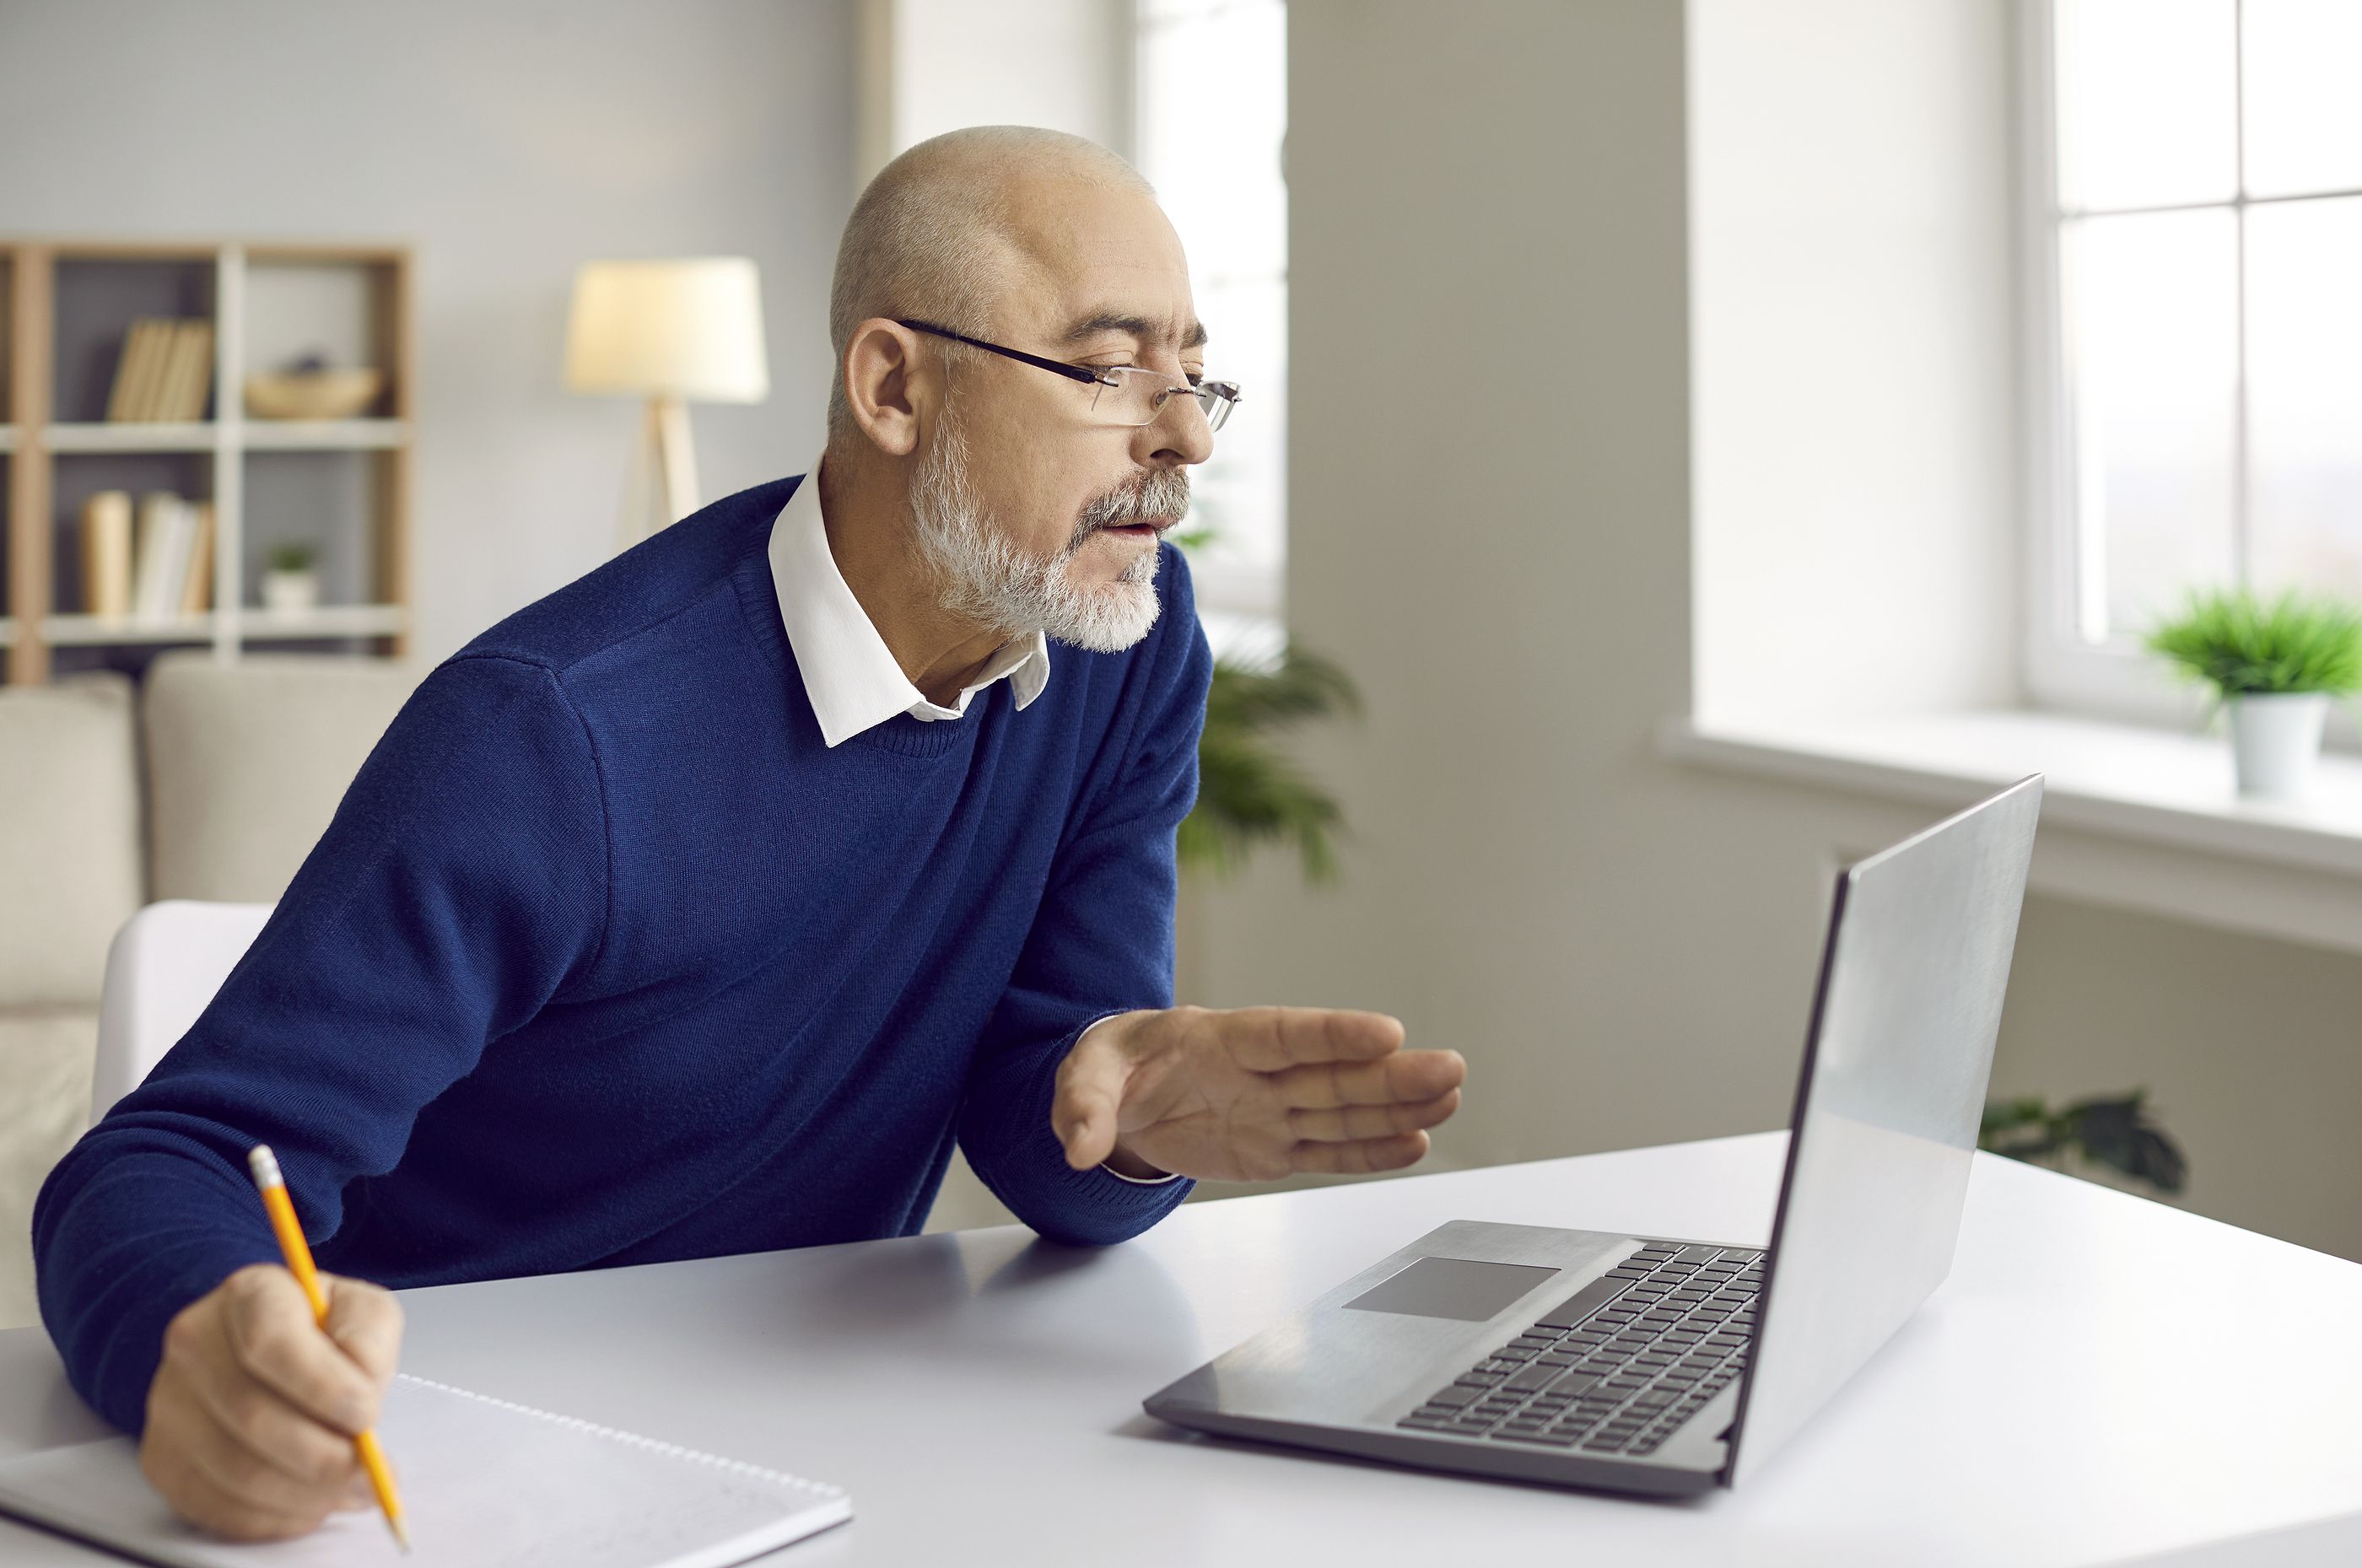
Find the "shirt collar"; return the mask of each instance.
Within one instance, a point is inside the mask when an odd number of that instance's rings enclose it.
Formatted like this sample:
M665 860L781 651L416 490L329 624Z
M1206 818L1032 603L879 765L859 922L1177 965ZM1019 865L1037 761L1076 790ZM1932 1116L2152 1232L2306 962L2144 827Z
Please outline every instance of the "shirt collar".
M975 694L1004 677L1010 679L1016 708L1021 711L1039 696L1050 674L1046 635L1039 630L1003 645L948 707L933 703L909 680L838 569L828 544L820 501L819 459L815 459L775 520L769 535L768 556L784 627L824 743L829 747L904 712L923 720L958 720Z

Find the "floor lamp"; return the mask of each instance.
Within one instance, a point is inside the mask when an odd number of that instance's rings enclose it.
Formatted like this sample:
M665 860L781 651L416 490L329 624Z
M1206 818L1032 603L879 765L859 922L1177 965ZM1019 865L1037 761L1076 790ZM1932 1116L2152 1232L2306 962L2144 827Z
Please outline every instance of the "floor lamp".
M631 393L646 398L646 414L627 477L618 549L628 548L697 509L700 504L687 404L690 400L755 403L768 396L767 360L756 265L746 258L714 257L673 259L588 261L579 268L573 287L564 378L568 390L586 393Z

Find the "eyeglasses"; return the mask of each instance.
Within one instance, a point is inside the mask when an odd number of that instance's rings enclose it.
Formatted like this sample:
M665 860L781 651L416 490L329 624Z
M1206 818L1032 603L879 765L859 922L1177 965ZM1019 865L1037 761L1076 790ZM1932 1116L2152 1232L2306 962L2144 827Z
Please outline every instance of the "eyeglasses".
M1138 427L1154 422L1168 399L1176 393L1188 392L1199 405L1211 430L1220 430L1242 396L1238 383L1226 381L1190 381L1139 366L1084 366L1058 361L972 337L924 321L897 318L899 326L966 344L1093 386L1092 409L1110 424Z

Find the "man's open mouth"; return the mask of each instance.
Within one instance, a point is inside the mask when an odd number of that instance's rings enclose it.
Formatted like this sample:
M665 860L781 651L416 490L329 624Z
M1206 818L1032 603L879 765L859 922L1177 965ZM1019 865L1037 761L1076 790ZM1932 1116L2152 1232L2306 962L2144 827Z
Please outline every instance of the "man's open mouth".
M1134 537L1156 537L1177 523L1178 518L1152 518L1121 524L1112 524L1104 525L1106 531Z

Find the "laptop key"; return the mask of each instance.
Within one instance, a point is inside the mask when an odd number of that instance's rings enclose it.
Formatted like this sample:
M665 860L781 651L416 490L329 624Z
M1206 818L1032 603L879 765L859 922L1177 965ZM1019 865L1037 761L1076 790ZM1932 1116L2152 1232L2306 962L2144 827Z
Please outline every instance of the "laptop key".
M1461 1384L1456 1384L1445 1387L1432 1396L1427 1403L1430 1407L1444 1408L1458 1408L1474 1403L1482 1392L1480 1388Z
M1555 1309L1537 1320L1537 1326L1562 1330L1573 1328L1618 1297L1628 1282L1604 1275L1588 1284Z

